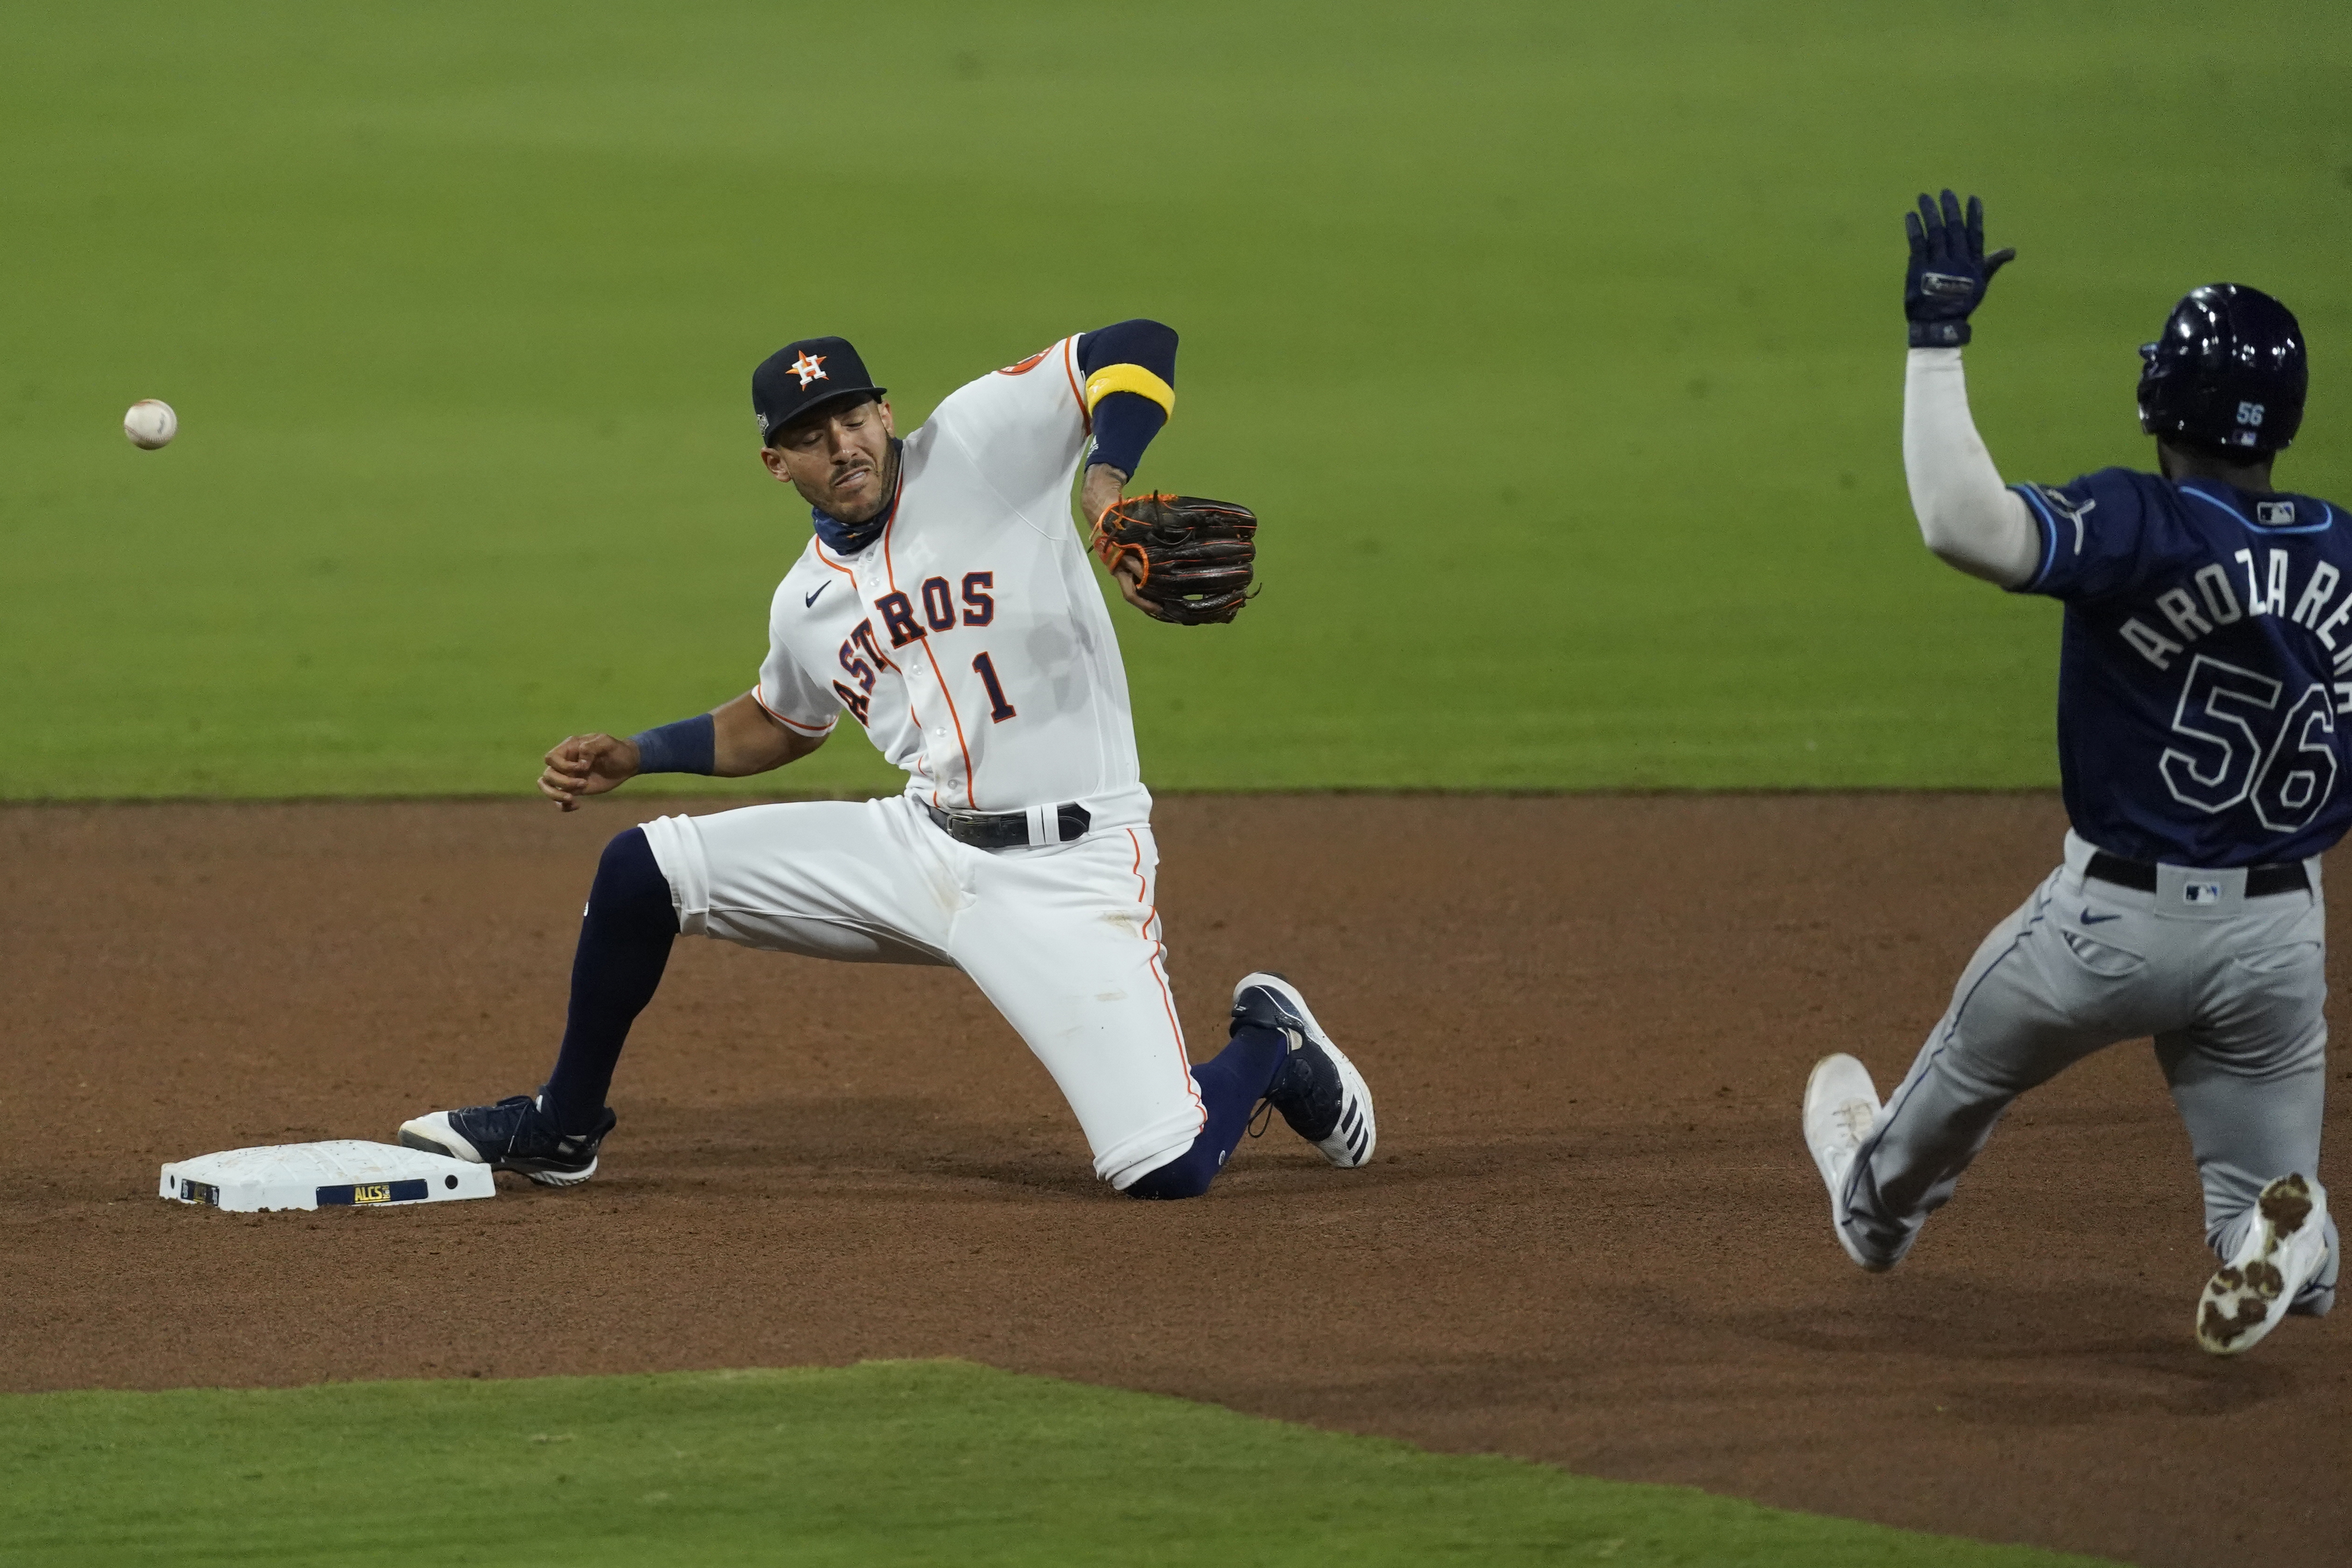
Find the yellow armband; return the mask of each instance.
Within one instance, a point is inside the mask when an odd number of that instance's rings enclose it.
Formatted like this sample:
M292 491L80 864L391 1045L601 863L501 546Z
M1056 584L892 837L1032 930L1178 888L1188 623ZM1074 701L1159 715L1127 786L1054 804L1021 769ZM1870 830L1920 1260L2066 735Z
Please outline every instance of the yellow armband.
M1089 375L1085 384L1085 405L1090 417L1104 396L1122 392L1141 395L1159 404L1171 419L1176 397L1174 389L1149 369L1133 363L1118 363L1100 368Z

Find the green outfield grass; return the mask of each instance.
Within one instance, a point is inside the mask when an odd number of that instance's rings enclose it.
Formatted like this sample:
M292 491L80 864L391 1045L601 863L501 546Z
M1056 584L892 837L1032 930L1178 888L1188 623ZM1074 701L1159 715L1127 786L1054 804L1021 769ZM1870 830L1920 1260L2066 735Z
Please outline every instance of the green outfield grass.
M1682 1489L1597 1481L1506 1458L1434 1456L1395 1442L1324 1433L1175 1400L1019 1376L959 1363L873 1363L849 1368L515 1381L348 1384L288 1390L82 1393L0 1396L0 1555L12 1564L562 1563L570 1563L1365 1564L1610 1563L1816 1568L1899 1563L1941 1568L2015 1568L2094 1562L1770 1510Z
M1997 242L2017 245L1969 350L1982 426L2012 476L2053 478L2146 455L2130 416L2135 349L2186 287L2222 276L2268 287L2298 306L2315 346L2313 413L2285 479L2352 495L2352 308L2341 270L2352 246L2352 9L2303 5L171 5L127 3L12 15L0 84L0 797L518 790L571 729L631 729L705 707L751 685L768 594L806 525L754 465L745 382L755 360L796 333L851 334L914 417L959 383L1072 330L1150 312L1183 331L1182 408L1140 477L1255 502L1265 516L1264 596L1234 627L1183 632L1122 617L1150 779L1178 788L2026 785L2050 782L2054 611L1957 578L1919 549L1899 473L1901 210L1923 183L1982 190ZM851 734L787 777L803 789L887 786L884 768ZM115 422L142 394L174 402L184 434L163 454L134 453Z

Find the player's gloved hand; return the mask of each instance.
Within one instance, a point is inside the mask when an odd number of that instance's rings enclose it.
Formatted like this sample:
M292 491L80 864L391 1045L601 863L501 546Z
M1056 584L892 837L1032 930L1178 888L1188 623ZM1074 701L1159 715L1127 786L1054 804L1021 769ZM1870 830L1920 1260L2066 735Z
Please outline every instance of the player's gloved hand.
M617 788L639 771L639 752L634 742L602 733L568 737L547 753L538 785L541 794L557 802L565 812L576 810L581 797L604 793Z
M1118 501L1097 517L1090 545L1118 582L1127 600L1155 620L1185 625L1231 622L1252 595L1256 517L1245 507L1211 499L1156 493Z
M1984 251L1982 204L1975 195L1969 198L1965 216L1953 191L1942 191L1939 204L1924 193L1919 196L1917 212L1905 216L1911 254L1906 281L1905 306L1912 348L1958 347L1971 340L1968 319L1981 301L1994 273L2017 255L2012 247L1987 256Z

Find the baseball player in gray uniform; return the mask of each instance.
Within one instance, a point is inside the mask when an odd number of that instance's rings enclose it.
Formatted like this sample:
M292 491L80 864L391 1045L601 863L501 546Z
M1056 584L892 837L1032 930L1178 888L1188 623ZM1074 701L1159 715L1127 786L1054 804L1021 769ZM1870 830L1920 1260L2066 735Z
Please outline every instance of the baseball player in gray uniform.
M903 792L880 800L775 804L656 819L613 838L594 875L575 956L567 1026L550 1076L538 1092L412 1118L402 1142L564 1186L590 1178L616 1117L605 1100L622 1047L681 933L856 963L953 966L971 977L1051 1073L1089 1143L1097 1176L1135 1197L1180 1198L1202 1195L1263 1105L1343 1169L1369 1162L1377 1138L1370 1090L1286 977L1260 970L1234 985L1228 1041L1214 1060L1191 1065L1172 1001L1155 894L1157 859L1118 640L1070 514L1074 480L1097 528L1126 507L1122 488L1175 403L1177 334L1157 322L1133 319L1070 338L958 389L902 441L884 392L844 339L803 339L769 358L751 378L764 467L810 505L812 533L774 593L758 683L715 710L627 737L572 736L549 753L539 788L565 810L644 773L753 776L790 763L824 742L845 715L908 779ZM1156 619L1226 618L1243 602L1252 519L1244 509L1202 502L1190 510L1226 536L1168 553L1160 540L1192 497L1150 497L1159 529L1112 551L1122 595Z
M1803 1097L1803 1134L1829 1192L1834 1234L1855 1263L1875 1272L1900 1262L2015 1098L2110 1042L2149 1036L2190 1139L2203 1189L2207 1239L2222 1264L2202 1290L2193 1321L2199 1344L2222 1355L2251 1348L2289 1313L2323 1314L2332 1306L2339 1246L2318 1174L2326 1040L2320 855L2352 825L2336 716L2352 710L2352 527L2326 501L2273 488L2273 460L2294 437L2305 399L2305 352L2299 325L2280 302L2242 285L2200 287L2180 301L2144 355L2138 398L2142 429L2157 440L2157 473L2106 469L2060 486L2003 485L1969 415L1960 357L1971 314L2009 251L1985 255L1980 204L1945 192L1910 215L1904 453L1911 496L1927 544L1949 565L2012 591L2048 594L2064 602L2057 729L2068 831L2063 862L1981 945L1907 1074L1883 1107L1864 1065L1843 1053L1817 1064Z

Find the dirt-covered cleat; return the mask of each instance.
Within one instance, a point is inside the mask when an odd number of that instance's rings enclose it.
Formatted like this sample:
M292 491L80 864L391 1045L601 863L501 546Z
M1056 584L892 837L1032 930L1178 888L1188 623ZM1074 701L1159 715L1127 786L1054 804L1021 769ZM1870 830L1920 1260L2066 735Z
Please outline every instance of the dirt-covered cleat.
M2200 1298L2195 1332L2200 1346L2215 1354L2239 1354L2261 1341L2277 1323L2325 1262L2327 1251L2326 1195L2321 1186L2297 1173L2273 1179L2259 1194L2254 1218L2234 1258L2210 1279Z
M614 1127L617 1118L609 1108L603 1110L593 1129L583 1133L562 1134L542 1111L535 1096L519 1095L503 1099L494 1104L427 1113L402 1124L397 1137L404 1145L521 1174L544 1186L565 1186L587 1181L596 1171L601 1141Z
M1833 1232L1849 1257L1864 1270L1875 1272L1893 1267L1893 1261L1864 1253L1849 1232L1844 1196L1846 1180L1862 1143L1880 1113L1881 1103L1866 1066L1852 1055L1837 1053L1822 1058L1811 1071L1802 1103L1802 1123L1804 1140L1830 1195Z
M1298 989L1281 975L1256 971L1238 981L1233 995L1233 1015L1238 1021L1286 1031L1291 1050L1265 1099L1298 1135L1312 1143L1335 1167L1354 1168L1369 1163L1376 1145L1376 1124L1372 1099L1361 1074L1323 1030Z

